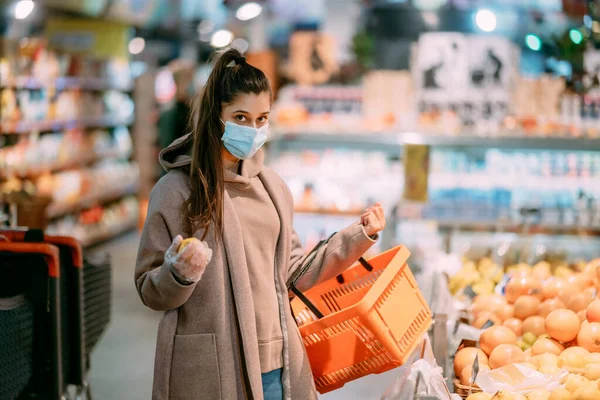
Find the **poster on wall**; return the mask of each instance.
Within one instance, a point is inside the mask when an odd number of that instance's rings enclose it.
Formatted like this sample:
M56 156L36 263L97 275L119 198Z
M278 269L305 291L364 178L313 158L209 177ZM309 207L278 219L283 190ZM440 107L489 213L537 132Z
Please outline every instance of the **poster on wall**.
M127 46L130 36L130 28L126 25L116 22L100 20L68 18L49 18L46 27L45 35L51 48L69 53L86 54L92 54L97 58L117 58L128 59L129 55Z
M295 32L290 39L290 64L288 68L288 75L299 84L304 85L316 85L326 83L338 69L335 40L329 35L317 32Z
M94 17L99 16L105 9L108 3L108 0L45 0L46 5L61 9L83 14L88 15Z
M468 68L467 41L465 35L450 33L428 33L421 36L418 46L419 50L416 65L416 76L417 86L421 92L422 99L426 101L448 101L459 100L464 95L459 91L467 86L467 77L465 72Z
M584 55L584 64L585 70L590 80L589 85L593 84L593 79L600 80L600 50L588 50Z
M483 116L483 120L501 121L508 112L515 75L513 65L513 44L505 38L500 37L468 36L468 58L469 62L468 75L468 87L466 103L479 107L478 113Z
M471 126L478 121L500 121L506 116L509 110L511 92L517 75L515 51L512 43L507 38L435 32L422 35L418 43L416 62L413 65L413 73L416 81L421 112L432 114L447 112L457 116L465 126Z

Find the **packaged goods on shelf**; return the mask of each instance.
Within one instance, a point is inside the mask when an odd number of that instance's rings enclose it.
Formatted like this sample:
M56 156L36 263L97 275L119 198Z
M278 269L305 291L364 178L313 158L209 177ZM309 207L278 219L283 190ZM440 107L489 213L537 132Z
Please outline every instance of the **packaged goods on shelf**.
M107 206L97 206L76 215L71 215L55 221L48 226L47 233L55 235L66 235L74 237L81 241L84 246L90 246L112 238L122 233L132 230L137 226L139 215L139 205L137 200L134 196L129 196Z
M402 188L401 178L397 179L389 179L390 176L402 177L402 164L397 161L390 161L385 154L376 152L368 153L358 151L329 150L321 152L284 152L268 164L280 173L290 188L297 208L303 211L322 211L347 213L355 212L358 217L366 207L377 201L381 202L386 209L391 207L400 196Z
M62 133L54 133L31 137L26 135L18 136L15 144L6 146L0 149L0 176L32 177L47 172L51 172L83 166L99 161L105 158L128 158L132 152L132 140L127 127L119 127L114 130L112 134L105 130L96 130L90 133L79 130L73 130Z
M54 218L93 206L99 203L104 203L115 200L125 195L135 193L139 184L139 169L136 163L122 162L115 160L109 160L87 169L80 169L52 174L47 173L34 178L33 182L13 178L4 182L0 188L0 192L9 193L13 191L26 190L33 191L35 195L48 197L53 200L47 209L48 218Z
M600 136L599 89L589 82L586 93L574 93L567 91L564 78L546 75L536 78L520 76L518 72L519 51L508 38L450 33L430 32L420 36L411 71L377 71L367 74L361 86L326 86L312 87L290 86L283 88L275 105L272 119L277 131L284 133L329 133L360 134L412 132L434 135L504 137L547 137L596 138ZM589 77L596 74L593 63L585 63ZM587 52L583 59L593 59L595 52ZM432 48L438 48L436 52L427 51Z
M64 53L48 49L47 43L44 39L28 38L16 43L7 43L5 52L0 60L0 86L27 89L54 88L58 90L69 89L102 90L113 89L127 91L131 89L132 83L132 77L129 61L116 58L108 59L98 59L88 55Z
M599 188L592 183L600 177L600 156L596 153L555 151L533 152L486 150L483 157L471 156L466 153L449 150L434 150L431 157L430 190L430 203L423 211L423 218L443 220L477 221L481 222L501 220L520 223L524 221L522 209L538 210L531 218L534 224L577 226L600 226L600 217L597 200L600 196Z
M49 121L89 121L106 119L110 118L123 123L132 118L134 106L130 97L124 93L112 91L107 92L102 95L90 92L70 91L63 91L54 97L47 89L33 90L25 90L3 89L1 95L3 105L0 116L4 133L11 133L19 124Z

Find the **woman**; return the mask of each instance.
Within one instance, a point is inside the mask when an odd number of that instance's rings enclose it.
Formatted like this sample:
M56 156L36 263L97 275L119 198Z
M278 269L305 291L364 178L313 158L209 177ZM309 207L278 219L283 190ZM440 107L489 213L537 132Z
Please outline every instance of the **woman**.
M317 398L310 367L297 327L290 311L287 286L291 276L303 263L303 249L292 227L293 209L291 193L279 176L263 164L263 154L260 148L266 139L271 99L269 83L263 72L249 65L237 50L228 50L218 59L199 100L193 133L179 139L161 153L161 163L169 173L159 181L153 190L139 250L135 274L136 285L143 303L154 310L167 311L159 326L153 392L153 400L201 400L273 399L300 400ZM300 289L305 290L344 271L370 248L385 225L382 207L377 205L365 211L360 221L338 233L319 251L315 262L298 283ZM206 242L193 242L178 252L183 236L200 238Z

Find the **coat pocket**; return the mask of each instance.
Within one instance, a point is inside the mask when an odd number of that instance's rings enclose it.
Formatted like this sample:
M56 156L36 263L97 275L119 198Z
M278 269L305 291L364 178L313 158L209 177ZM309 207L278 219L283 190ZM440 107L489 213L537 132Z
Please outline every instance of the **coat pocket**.
M170 387L170 400L217 400L221 399L221 386L216 346L216 339L214 334L194 334L192 335L175 335L169 389Z

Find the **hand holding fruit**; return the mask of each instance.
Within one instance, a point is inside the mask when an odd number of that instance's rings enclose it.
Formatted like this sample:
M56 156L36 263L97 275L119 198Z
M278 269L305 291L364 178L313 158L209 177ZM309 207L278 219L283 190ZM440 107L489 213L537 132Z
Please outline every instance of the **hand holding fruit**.
M380 203L376 203L375 205L369 208L362 214L361 219L361 223L364 227L365 233L370 237L374 236L380 232L385 228L386 224L386 220L383 208Z
M184 240L181 235L176 236L171 245L165 254L165 262L171 269L176 277L181 281L187 283L193 283L199 281L204 273L208 264L212 257L212 251L206 243L192 237Z

